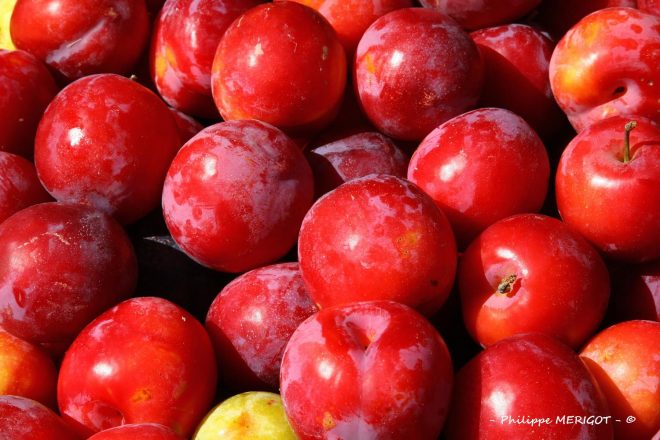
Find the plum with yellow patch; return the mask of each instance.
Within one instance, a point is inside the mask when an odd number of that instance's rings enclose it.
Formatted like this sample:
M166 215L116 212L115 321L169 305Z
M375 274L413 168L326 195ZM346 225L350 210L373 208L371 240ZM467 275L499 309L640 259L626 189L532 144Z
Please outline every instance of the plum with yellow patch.
M247 392L229 398L213 409L202 422L192 440L240 440L244 439L259 440L297 440L296 436L292 430L286 417L280 395L268 392Z
M12 395L25 397L39 402L51 408L56 408L55 399L55 394L57 379L57 370L51 358L37 347L13 335L0 328L0 395Z
M618 115L627 116L633 115L647 117L660 123L660 67L658 45L660 38L660 17L630 8L618 7L597 11L584 18L568 31L555 48L550 64L550 80L553 93L559 105L566 114L578 133L599 120Z

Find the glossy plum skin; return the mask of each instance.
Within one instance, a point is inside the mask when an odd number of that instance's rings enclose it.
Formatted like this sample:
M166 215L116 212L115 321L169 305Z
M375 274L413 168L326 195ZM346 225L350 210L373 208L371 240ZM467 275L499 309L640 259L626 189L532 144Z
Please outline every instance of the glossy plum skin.
M660 259L643 264L611 265L610 270L612 282L612 291L610 303L608 310L608 317L611 322L615 323L633 320L647 320L660 322Z
M560 160L555 181L557 205L563 221L576 230L608 257L631 262L651 261L660 258L660 167L660 125L643 118L635 118L637 125L630 134L630 162L623 163L625 126L632 119L621 117L613 117L595 124L578 134L565 149Z
M607 328L594 337L581 351L580 355L596 379L607 399L612 415L615 419L625 420L629 416L636 417L634 423L618 423L614 424L615 438L630 440L643 440L652 438L660 429L660 385L658 379L660 375L660 360L657 355L660 351L660 323L640 320L626 322Z
M175 433L172 429L160 424L152 423L143 423L139 424L129 424L116 427L96 433L87 440L183 440L183 438Z
M57 93L58 89L54 79L43 64L29 53L22 51L6 51L0 49L0 117L2 121L0 132L0 152L8 152L18 154L28 158L32 158L34 140L38 124L47 106Z
M316 195L320 196L353 179L366 176L370 174L386 174L404 178L406 174L408 159L404 153L387 137L377 132L364 132L345 137L306 151L306 155L314 174Z
M166 102L184 113L207 119L218 119L218 113L211 94L211 71L215 51L225 31L236 18L249 9L261 3L261 0L214 0L201 2L196 0L169 0L165 4L156 22L150 53L151 74L158 91Z
M298 246L299 261L304 280L313 299L321 308L367 300L392 300L406 304L427 315L433 314L446 299L454 281L457 257L455 241L448 221L429 196L416 186L404 179L385 175L371 175L347 182L318 200L307 214L301 228Z
M522 17L541 3L541 0L430 0L420 0L422 6L436 9L445 14L450 16L458 22L463 28L473 30L501 24L515 20Z
M550 64L550 80L553 93L559 105L566 114L574 128L579 132L600 120L617 115L634 115L647 117L660 123L660 64L658 60L657 42L660 37L660 17L630 8L609 8L592 13L583 19L564 36L555 49Z
M172 163L165 182L162 203L165 220L173 238L186 254L204 266L227 272L242 272L274 261L283 256L294 245L301 222L313 199L313 180L311 171L302 153L291 139L275 127L255 120L224 122L208 127L190 140L181 150Z
M540 334L528 334L511 337L485 349L457 373L452 404L445 433L448 440L490 440L513 439L576 440L611 440L613 419L609 423L593 424L565 423L557 422L557 417L568 416L597 416L606 417L610 415L604 397L588 370L573 351L554 339ZM542 419L545 423L520 423L510 422L523 419ZM511 419L501 419L507 416Z
M19 440L77 440L82 438L75 434L63 421L60 417L51 410L36 401L23 397L8 395L0 395L0 432L4 439Z
M51 408L56 408L56 396L57 370L51 358L46 353L35 346L0 329L0 395L16 395L35 400Z
M451 358L442 338L424 318L408 307L388 300L356 303L322 310L304 322L294 333L286 348L282 364L281 383L282 398L289 421L301 440L342 438L396 439L436 439L443 425L448 409L453 378Z
M149 21L144 1L124 0L19 0L16 4L11 21L11 37L17 48L26 50L70 80L97 73L126 73L135 65L147 42L149 30Z
M104 213L81 205L54 202L35 205L15 214L0 225L0 325L6 330L34 344L69 344L80 331L101 312L132 294L136 284L137 272L136 258L129 238L119 224Z
M279 385L280 367L283 351L291 335L298 325L318 310L307 292L297 263L283 263L253 270L240 276L226 286L215 299L211 305L206 319L206 326L214 346L218 363L222 368L226 384L235 389L277 389Z
M462 256L459 268L459 287L464 318L467 329L482 346L489 346L502 339L521 333L536 332L552 336L574 348L579 347L597 328L605 313L610 291L607 268L599 255L583 238L556 219L536 214L521 214L499 221L488 228L470 245Z
M35 143L35 162L38 174L47 191L57 200L87 204L109 213L123 224L132 223L157 207L168 166L181 145L174 117L164 103L151 91L131 80L114 74L102 74L85 77L71 84L57 95L40 122Z
M142 423L159 423L169 427L182 437L189 437L212 404L217 380L217 369L210 340L202 325L189 313L165 299L152 297L141 297L127 300L102 314L80 333L67 352L61 366L58 384L58 404L64 419L81 433L87 436L102 430L125 424Z
M18 211L32 205L52 200L41 184L37 176L35 167L31 162L19 156L13 154L0 151L0 223Z
M515 214L540 211L546 196L550 171L548 156L542 142L533 130L522 118L507 110L492 108L473 110L444 123L425 138L413 155L408 168L408 178L432 197L440 209L447 215L457 239L459 249L463 249L484 229L497 221Z
M213 63L212 80L213 98L224 120L257 119L271 124L294 135L313 133L329 123L336 114L343 96L346 79L346 58L340 42L335 32L325 18L314 9L290 1L264 4L251 9L229 27L218 46Z
M378 19L367 29L357 48L354 71L354 80L361 106L373 124L384 134L402 140L419 141L441 123L467 110L476 104L481 90L483 78L483 64L477 47L467 34L450 18L435 10L423 8L407 8L394 11Z
M305 5L314 8L324 16L336 31L346 53L348 61L351 62L356 48L360 39L368 27L378 18L397 9L413 7L413 0L319 0L292 0Z
M479 104L480 107L496 107L508 109L522 117L544 138L554 134L560 127L563 116L554 99L549 80L549 64L555 44L540 31L530 26L519 24L510 24L476 31L470 34L478 47L484 60L485 69L484 84Z

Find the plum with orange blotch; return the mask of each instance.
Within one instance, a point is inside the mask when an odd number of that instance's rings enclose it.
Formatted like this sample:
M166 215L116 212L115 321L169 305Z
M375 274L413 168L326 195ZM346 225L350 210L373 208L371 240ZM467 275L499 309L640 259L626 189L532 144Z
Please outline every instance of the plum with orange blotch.
M136 285L137 265L134 250L126 233L117 222L106 214L87 206L58 202L35 205L18 212L0 224L0 327L27 341L62 353L80 331L100 313L131 295Z
M544 439L551 440L612 440L614 419L612 419L605 399L591 374L575 352L555 339L544 335L532 333L511 337L486 348L461 369L455 377L455 386L445 434L448 440ZM576 421L576 417L581 417L581 422Z
M483 346L489 346L500 340L519 334L534 332L551 336L574 348L580 347L597 329L605 314L610 292L609 275L601 256L579 234L557 219L537 214L519 214L496 222L480 234L463 253L459 268L459 289L463 314L466 327L475 340Z
M368 301L323 309L300 325L287 345L282 363L281 392L287 416L300 440L345 438L396 439L434 440L438 437L447 415L453 379L452 362L443 339L426 319L407 306L389 301Z
M616 7L597 11L584 18L568 31L556 46L550 62L550 80L553 93L559 105L566 114L574 128L579 132L599 121L614 116L641 116L660 122L660 63L658 59L658 42L660 38L660 17L630 8Z
M627 422L614 424L615 438L630 440L644 440L652 438L660 429L660 385L657 380L660 375L660 323L651 321L636 320L621 323L607 328L596 335L580 352L580 356L595 377L607 399L613 418ZM634 421L630 422L631 416Z
M464 249L484 229L497 221L515 214L537 212L541 209L547 193L550 171L548 155L542 142L532 128L522 118L507 110L495 108L482 108L455 117L441 125L424 139L413 155L408 168L408 179L419 186L432 197L440 209L447 215L457 239L459 249Z
M175 433L172 429L160 424L154 423L138 423L136 424L127 424L105 430L92 435L88 440L183 440L183 438Z
M211 69L216 48L224 33L234 20L251 8L263 2L262 0L211 0L202 2L195 0L168 0L164 5L154 25L153 37L149 55L150 59L151 75L160 94L168 104L187 114L206 119L218 119L219 115L211 94Z
M562 220L589 240L597 249L610 258L635 263L660 259L660 125L646 118L617 116L596 123L578 134L567 146L561 156L555 180L557 204Z
M319 12L311 8L292 1L263 4L249 10L228 28L218 46L213 63L212 74L212 94L221 116L226 120L257 119L273 125L293 136L313 134L329 124L336 115L342 100L346 81L346 60L343 48L333 28Z
M422 139L441 123L475 106L479 98L483 80L483 64L478 49L468 34L462 30L454 20L435 10L424 8L405 8L393 11L379 18L366 31L357 47L353 76L358 98L365 113L373 124L384 134L400 140L417 141Z
M386 175L370 175L346 183L319 199L306 215L301 228L298 245L299 260L303 278L312 298L321 308L368 300L390 300L404 303L428 316L437 311L447 298L454 281L457 259L455 239L448 220L431 198L418 187L405 179Z
M111 73L126 74L136 65L142 52L148 41L149 31L149 19L144 1L122 0L17 0L11 19L11 37L16 47L31 53L63 76L65 80L71 81L88 75L100 73Z
M420 0L422 6L436 9L456 20L465 29L473 30L502 24L516 20L528 13L541 3L541 0Z
M47 191L57 200L87 204L112 215L123 224L130 224L144 216L158 206L167 169L181 145L174 116L157 95L136 82L115 74L100 74L85 77L70 84L57 95L46 111L39 125L35 142L35 163L39 177Z
M414 6L414 2L410 0L300 0L293 0L317 10L326 18L336 31L346 53L349 64L352 62L353 56L360 39L368 27L378 18L394 10Z
M254 120L242 120L219 123L206 128L190 140L179 152L171 164L163 189L162 202L164 217L171 235L184 252L202 265L225 272L243 272L275 261L285 255L295 243L302 220L313 201L313 178L308 164L299 148L286 134L269 124Z
M544 140L555 134L561 126L564 116L554 99L549 80L549 65L555 44L541 31L533 27L521 24L509 24L480 30L471 33L471 36L477 45L484 60L485 70L483 89L478 107L498 107L508 109L525 119ZM503 84L513 85L504 88Z
M47 353L35 346L11 334L0 328L0 395L11 395L20 396L34 400L52 409L56 409L56 397L57 369L53 361Z
M37 176L36 170L33 164L22 157L6 152L0 151L0 223L15 213L32 205L44 202L52 201L52 199L42 186Z
M46 108L58 92L58 88L52 76L44 64L27 52L18 50L14 51L8 51L0 49L0 117L2 121L0 132L0 152L7 152L17 154L27 158L32 158L34 150L34 140L39 122Z
M220 292L209 308L205 324L215 348L218 364L223 366L221 376L225 385L232 389L246 390L251 389L278 389L282 354L291 335L299 324L318 310L307 291L300 272L298 263L282 263L256 269L237 277Z
M0 395L0 435L3 439L12 440L78 440L83 438L75 433L56 413L38 402L24 397L8 395Z
M160 423L172 429L181 437L189 437L211 405L216 390L217 368L210 339L203 326L188 312L165 299L152 297L139 297L127 300L100 315L80 333L67 352L61 366L58 384L58 404L64 419L82 435L89 436L97 432L124 424L145 423Z

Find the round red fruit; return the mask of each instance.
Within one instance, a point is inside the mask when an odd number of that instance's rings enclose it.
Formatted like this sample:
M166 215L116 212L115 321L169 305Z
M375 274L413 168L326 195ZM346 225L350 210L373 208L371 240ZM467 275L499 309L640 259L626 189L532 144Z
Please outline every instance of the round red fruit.
M57 200L91 205L112 215L124 224L136 221L158 206L163 183L168 166L181 145L174 118L167 106L151 91L131 80L114 74L103 74L86 77L74 82L60 92L49 107L39 125L35 146L35 162L38 174L47 191Z
M574 348L579 347L597 328L605 313L609 297L609 279L606 266L596 251L578 234L558 220L541 215L522 214L499 221L488 228L470 245L462 256L459 271L459 288L466 327L475 339L485 347L508 337L521 333L536 332L552 336Z
M104 213L85 206L65 203L44 203L27 208L15 214L0 225L0 325L6 330L34 344L69 344L80 331L101 312L132 294L136 284L137 274L136 258L130 240L119 224Z
M490 440L515 439L574 440L611 440L614 421L609 412L606 401L586 367L572 350L554 339L540 334L527 334L509 338L485 349L458 372L446 432L447 440Z
M563 221L590 241L596 248L609 257L630 262L652 261L660 258L660 126L644 118L613 117L595 124L581 132L571 141L562 154L555 179L557 205Z
M147 423L159 423L171 428L179 435L188 438L211 406L216 389L217 369L210 340L203 326L189 313L165 299L152 297L141 297L128 300L103 313L80 333L67 352L61 366L58 385L58 404L64 419L87 438L97 432L124 424Z
M329 308L321 311L302 323L294 333L287 345L282 363L281 382L282 397L288 419L301 440L344 438L435 440L439 436L447 414L453 379L451 358L443 340L429 322L409 307L389 301L374 301Z
M257 119L271 124L292 134L304 134L316 131L329 123L335 116L342 100L346 79L346 58L340 42L335 32L325 18L314 9L290 1L264 4L249 10L231 25L224 35L217 49L213 63L212 84L213 98L224 120Z
M416 141L422 139L441 123L467 110L477 103L483 82L483 65L478 49L470 37L449 17L435 10L423 8L406 8L391 12L375 21L364 34L357 48L354 75L358 97L366 114L374 125L383 133L398 139Z
M137 62L148 40L149 22L145 2L130 0L20 0L16 3L11 20L11 37L17 48L26 50L70 80L97 73L127 73Z
M454 281L457 256L454 237L448 221L429 196L413 184L404 179L383 175L373 175L347 182L318 200L308 213L301 228L298 248L301 271L311 296L321 308L368 300L392 300L406 304L428 315L437 311L447 297Z
M408 168L408 178L432 197L438 206L447 216L455 233L460 249L464 249L481 231L497 221L515 214L540 211L546 196L550 171L549 160L544 145L532 128L520 117L507 110L492 108L473 110L444 123L425 138L413 155Z
M297 263L283 263L253 270L240 276L227 285L214 300L210 307L206 320L206 326L216 350L218 364L222 366L226 384L232 388L242 390L270 388L274 390L279 389L280 366L283 352L287 342L298 325L318 310L307 292Z
M291 139L275 127L255 120L222 122L207 128L191 139L180 151L170 167L164 187L162 201L165 220L174 240L189 256L207 267L226 272L242 272L274 261L283 256L295 243L302 220L313 200L313 180L311 171L301 151Z

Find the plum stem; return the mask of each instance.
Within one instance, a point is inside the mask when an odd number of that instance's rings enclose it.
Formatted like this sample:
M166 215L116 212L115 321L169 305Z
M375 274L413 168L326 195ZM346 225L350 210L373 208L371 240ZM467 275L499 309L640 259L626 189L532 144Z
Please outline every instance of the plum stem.
M517 279L517 275L513 274L502 279L500 283L497 288L497 293L502 294L508 294L512 291L513 285Z
M630 160L630 134L632 130L636 128L637 125L637 121L630 121L625 125L624 146L623 159L623 163L628 163Z

